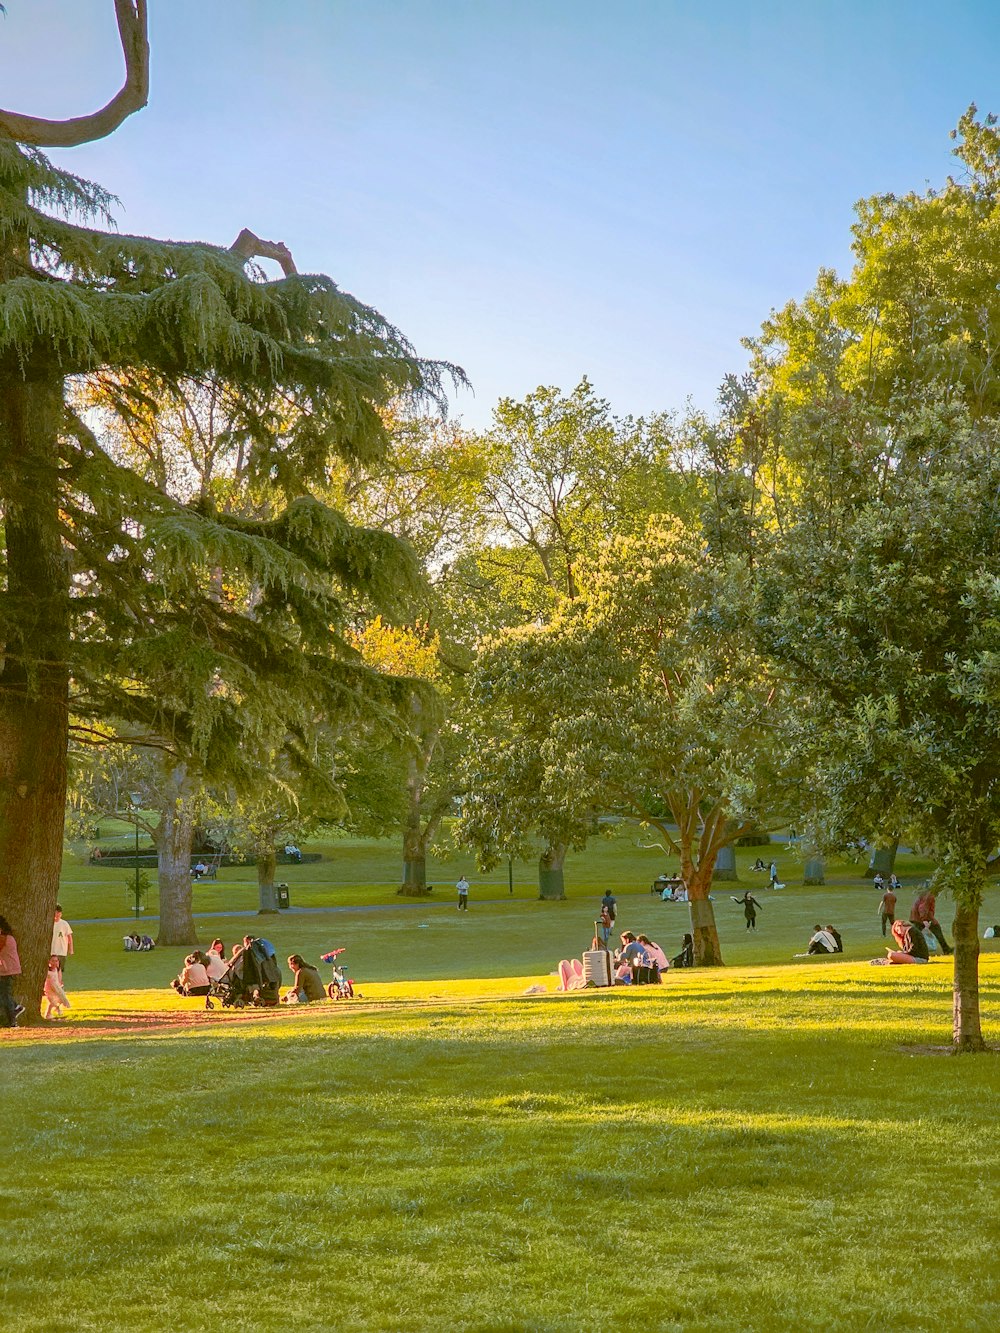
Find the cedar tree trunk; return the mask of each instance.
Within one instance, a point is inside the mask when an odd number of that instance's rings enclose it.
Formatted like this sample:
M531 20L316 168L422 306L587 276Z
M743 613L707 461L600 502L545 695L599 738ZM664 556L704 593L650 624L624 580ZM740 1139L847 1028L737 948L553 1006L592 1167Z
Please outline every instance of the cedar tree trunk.
M564 882L564 863L567 850L566 844L558 843L549 843L539 857L539 900L561 901L565 899Z
M979 1001L978 964L980 950L978 929L979 919L979 907L958 901L953 924L954 950L953 995L953 1042L956 1053L980 1052L985 1049L981 1028Z
M26 1007L25 1020L38 1022L61 866L65 811L68 729L69 574L61 543L59 516L58 441L63 412L62 381L26 383L9 376L0 386L0 501L6 557L6 588L0 594L0 909L10 919L24 971L14 990Z
M195 790L187 766L180 762L166 773L164 785L164 795L155 839L158 853L159 927L157 943L161 945L195 945L198 941L192 910L191 860L195 823Z

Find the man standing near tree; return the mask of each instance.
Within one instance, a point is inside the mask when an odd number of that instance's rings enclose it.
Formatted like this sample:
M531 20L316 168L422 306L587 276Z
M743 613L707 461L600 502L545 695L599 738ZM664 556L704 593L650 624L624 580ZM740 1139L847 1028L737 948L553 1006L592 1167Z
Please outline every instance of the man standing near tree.
M951 955L953 950L946 940L942 929L935 916L936 902L935 894L928 888L921 892L914 901L910 916L910 922L922 930L928 929L937 941L945 955Z
M58 959L59 977L61 983L63 977L66 957L74 952L72 927L63 919L61 906L57 903L54 912L54 920L51 947L51 955Z
M883 892L879 906L879 914L883 938L887 934L887 928L891 928L895 918L895 912L897 897L891 885Z

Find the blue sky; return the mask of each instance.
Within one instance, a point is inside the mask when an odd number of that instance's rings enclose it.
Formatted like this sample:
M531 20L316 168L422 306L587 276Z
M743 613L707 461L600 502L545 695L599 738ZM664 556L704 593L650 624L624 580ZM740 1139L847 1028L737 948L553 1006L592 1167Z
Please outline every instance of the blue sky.
M301 271L323 271L395 322L423 353L463 364L476 389L453 406L470 425L484 425L499 395L522 396L541 382L569 388L585 373L621 414L710 405L722 374L743 367L740 336L753 332L771 308L808 289L819 265L847 266L853 203L860 196L939 183L951 168L949 131L969 102L1000 112L1000 6L978 0L819 0L795 4L774 0L295 0L150 0L153 61L150 105L107 141L52 156L117 193L123 230L229 244L243 226L289 244ZM121 76L111 0L8 0L0 28L0 102L12 109L53 116L79 114L107 100Z

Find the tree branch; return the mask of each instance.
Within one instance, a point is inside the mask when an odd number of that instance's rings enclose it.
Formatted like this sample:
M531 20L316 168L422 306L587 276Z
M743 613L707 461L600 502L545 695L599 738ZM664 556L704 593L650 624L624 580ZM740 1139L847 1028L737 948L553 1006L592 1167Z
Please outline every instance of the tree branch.
M121 125L126 118L146 105L149 91L149 52L146 0L114 0L119 34L125 59L126 72L124 84L116 96L101 109L89 115L56 122L0 109L0 131L16 141L40 147L71 147L106 137Z
M297 270L290 251L285 243L264 240L258 237L248 229L244 227L229 250L241 257L244 261L254 258L264 258L276 260L280 265L286 277L296 274Z

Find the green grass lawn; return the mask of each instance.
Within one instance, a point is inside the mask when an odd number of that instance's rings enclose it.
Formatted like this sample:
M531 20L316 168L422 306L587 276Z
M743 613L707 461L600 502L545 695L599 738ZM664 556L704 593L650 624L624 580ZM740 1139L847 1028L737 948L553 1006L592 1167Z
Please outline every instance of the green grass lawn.
M4 1329L36 1330L367 1329L571 1330L620 1324L660 1330L996 1329L1000 1315L994 1268L997 1175L995 1129L1000 1067L995 1057L945 1059L913 1049L945 1040L950 971L943 959L922 969L878 969L851 962L673 974L662 988L523 999L525 980L372 983L371 1001L238 1019L222 1013L130 1031L141 1007L166 1020L179 1006L173 997L107 992L82 995L71 1023L3 1040L2 1110L7 1163L0 1191L9 1242L0 1261ZM993 1033L1000 1015L1000 962L984 959L984 1014ZM469 933L491 928L470 914Z
M657 902L645 891L660 862L621 837L588 850L571 869L567 903L539 904L526 878L514 900L476 878L469 914L435 903L401 904L375 873L389 847L336 847L321 865L289 869L296 901L351 909L199 919L203 942L220 933L228 946L249 929L310 957L343 942L364 999L266 1014L209 1013L166 988L185 950L124 954L119 923L98 924L108 871L68 866L62 898L77 935L66 977L74 1008L68 1022L0 1035L0 1105L7 1161L0 1198L10 1240L0 1259L0 1306L4 1330L272 1330L565 1330L620 1325L661 1330L993 1330L1000 1325L1000 1290L993 1276L998 1175L995 1146L1000 1070L996 1057L940 1058L949 1036L950 962L940 958L923 968L872 968L866 960L881 952L874 891L855 866L837 867L828 889L796 888L792 854L778 850L786 890L760 893L759 933L749 936L724 884L714 893L727 968L670 974L662 987L557 996L551 970L588 944L598 897L607 882L620 893L620 926L645 931L672 950L687 927L686 908ZM225 871L219 886L198 886L198 911L246 911L256 903L250 871ZM792 963L815 922L835 921L845 935L845 958ZM987 941L982 966L984 1028L994 1041L1000 1021L1000 953ZM355 856L353 883L336 883L346 851ZM1000 892L992 889L982 920L1000 919Z
M321 862L278 867L278 878L290 884L293 903L303 906L357 905L399 902L395 892L401 880L401 855L399 841L343 837L310 845L304 850L322 853ZM569 899L599 897L608 885L617 893L646 892L657 873L677 863L657 849L647 850L637 845L652 838L625 824L610 833L592 838L584 851L567 855L566 890ZM83 856L68 854L63 867L61 900L68 917L120 917L131 913L135 901L130 889L133 871L104 864L91 865ZM509 896L507 862L485 874L476 872L472 855L449 847L447 839L428 861L428 880L436 886L433 899L455 903L454 883L464 871L473 884L473 898ZM256 910L258 898L255 866L223 867L217 881L203 881L194 886L195 911ZM743 887L765 887L767 877L748 870L758 855L766 862L775 859L780 877L790 886L801 885L803 861L796 851L779 842L760 848L738 848L737 859ZM870 894L870 882L864 878L865 861L849 862L835 857L827 864L827 882L832 886L854 886ZM529 901L538 898L537 863L513 862L514 897ZM905 853L897 858L897 871L907 884L922 880L932 868L928 860ZM154 875L147 915L153 915L158 909ZM102 846L121 845L120 838L104 838Z

